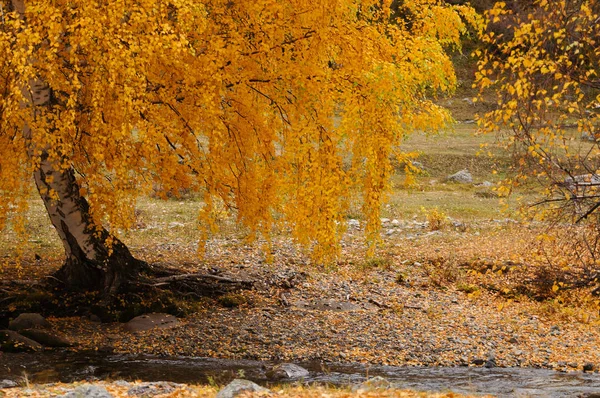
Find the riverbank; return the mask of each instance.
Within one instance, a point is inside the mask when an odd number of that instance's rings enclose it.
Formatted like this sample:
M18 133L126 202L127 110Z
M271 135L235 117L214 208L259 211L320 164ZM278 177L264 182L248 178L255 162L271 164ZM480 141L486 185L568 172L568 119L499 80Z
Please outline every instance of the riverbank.
M145 397L212 398L216 397L220 389L214 386L202 385L189 385L170 383L150 383L115 381L113 382L77 383L64 384L59 383L44 385L32 385L27 387L6 389L0 389L0 397L7 398L33 397L38 398L67 396L65 397L110 397L119 397L134 396ZM320 397L329 398L364 397L399 398L453 398L468 397L470 396L452 393L431 393L397 389L385 389L353 391L348 388L339 388L319 386L289 386L281 385L268 392L245 392L243 396L248 397L260 397L271 396L297 398L315 398ZM481 394L476 396L482 398Z

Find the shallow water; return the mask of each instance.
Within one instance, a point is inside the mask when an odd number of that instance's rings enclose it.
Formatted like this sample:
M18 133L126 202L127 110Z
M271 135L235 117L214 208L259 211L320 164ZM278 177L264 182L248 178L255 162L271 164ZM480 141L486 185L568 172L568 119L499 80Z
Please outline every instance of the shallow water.
M202 358L169 358L145 356L128 356L98 353L47 352L32 354L14 354L0 353L0 380L7 379L19 382L26 376L30 382L43 383L60 381L67 382L82 380L117 380L170 381L184 383L213 383L224 384L234 378L245 378L267 385L274 382L266 376L265 369L273 363L245 360L225 360ZM452 391L462 393L481 394L485 393L505 397L575 397L600 392L600 374L579 372L563 373L543 369L521 368L495 368L491 369L467 367L441 368L416 368L377 366L366 367L362 365L340 364L298 363L310 371L310 376L294 382L346 385L353 385L363 382L366 378L379 375L384 377L399 387L427 391Z

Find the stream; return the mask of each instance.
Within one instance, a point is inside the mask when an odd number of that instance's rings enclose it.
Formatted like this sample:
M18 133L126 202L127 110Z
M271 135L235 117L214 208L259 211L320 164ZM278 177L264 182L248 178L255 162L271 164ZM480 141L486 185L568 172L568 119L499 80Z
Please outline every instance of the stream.
M265 369L274 363L246 360L225 360L205 358L175 357L131 356L110 354L56 351L40 353L0 353L0 380L10 380L20 383L26 377L28 381L36 383L65 382L84 380L117 380L169 381L181 383L215 383L223 385L235 378L245 378L267 386L277 381L267 378ZM502 397L557 397L600 396L600 375L596 373L573 372L565 373L542 369L524 368L437 367L431 368L375 366L368 367L358 364L322 364L314 363L297 363L310 371L310 376L292 382L328 384L340 386L356 385L365 381L367 377L382 376L398 387L424 391L451 391L459 393L478 394L486 393Z

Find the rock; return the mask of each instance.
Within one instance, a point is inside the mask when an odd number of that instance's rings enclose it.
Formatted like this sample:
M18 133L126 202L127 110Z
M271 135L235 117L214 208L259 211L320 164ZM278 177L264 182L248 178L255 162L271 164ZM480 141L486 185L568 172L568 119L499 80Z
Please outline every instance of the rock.
M0 330L0 350L10 352L35 351L42 349L42 345L37 342L26 337L14 331L10 330Z
M412 166L422 171L426 170L425 169L424 165L421 162L417 161L411 161Z
M310 374L308 370L300 366L296 365L292 363L282 363L275 366L266 373L269 378L273 379L296 378L306 377Z
M241 379L235 379L217 393L216 398L232 398L246 392L255 392L267 394L272 392L271 391L252 382L247 380Z
M493 368L497 366L496 364L495 357L492 353L488 357L488 358L484 365L485 368Z
M18 384L12 380L4 379L5 380L0 380L0 389L9 388L13 388L18 386Z
M585 363L583 366L583 371L586 372L590 372L594 371L595 366L591 363Z
M98 316L94 314L92 314L89 316L89 320L92 322L97 323L101 323L101 318Z
M392 383L386 379L380 376L376 376L367 380L359 385L352 388L352 392L366 392L380 390L387 390L393 388Z
M596 140L594 134L590 133L591 132L583 131L581 135L581 139L585 141L590 141L595 142Z
M74 344L64 336L57 332L41 329L25 329L20 331L20 334L41 344L47 347L70 347Z
M43 318L40 314L36 313L23 313L13 320L9 322L9 329L15 331L19 331L24 329L41 328L49 328L51 327L50 323Z
M479 366L483 365L483 364L487 362L483 359L479 358L476 358L471 361L472 364Z
M184 385L170 382L166 382L148 382L139 384L130 388L127 393L128 395L133 396L151 397L157 395L168 394L172 393L179 388L184 387Z
M152 313L139 316L132 319L124 325L124 330L130 332L140 332L156 328L161 329L169 329L177 326L179 322L176 317L168 314L158 313Z
M447 181L455 182L460 183L469 183L469 184L473 182L473 178L469 171L465 169L464 170L458 171L458 172L447 177Z
M391 222L392 225L396 226L400 225L400 221L396 219L393 219Z
M454 228L460 232L464 232L467 230L467 226L464 222L456 220L452 220L452 224Z
M354 219L350 219L349 221L348 219L348 226L351 227L356 227L356 228L360 227L360 222L358 220Z
M113 398L114 396L107 391L104 387L87 384L86 385L82 385L67 393L58 398Z

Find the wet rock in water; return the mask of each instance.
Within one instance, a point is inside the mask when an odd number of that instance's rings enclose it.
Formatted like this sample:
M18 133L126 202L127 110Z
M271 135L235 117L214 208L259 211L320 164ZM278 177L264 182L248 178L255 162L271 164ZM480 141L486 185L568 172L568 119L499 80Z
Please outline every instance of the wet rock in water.
M585 363L583 366L583 371L586 372L590 372L594 371L595 367L592 363Z
M18 384L12 380L4 379L5 380L0 380L0 389L9 388L13 388L18 386Z
M275 366L266 373L267 377L274 379L295 378L306 377L310 374L308 370L300 366L296 365L292 363L282 363Z
M64 336L57 332L49 330L41 329L25 329L20 331L20 334L43 345L47 347L70 347L74 344Z
M176 317L168 314L158 313L152 313L139 316L132 319L124 325L124 330L130 332L139 332L149 330L154 328L163 329L169 329L178 326L179 322Z
M393 384L386 379L380 376L376 376L367 380L359 385L353 387L352 390L354 392L363 392L379 390L385 390L393 388Z
M111 394L103 387L86 384L87 385L82 385L67 393L58 398L113 398L115 397Z
M127 394L131 396L151 397L157 395L168 394L172 393L179 388L184 387L184 385L176 383L168 382L145 382L147 383L142 383L133 387L128 390Z
M19 331L24 329L28 329L39 328L37 329L49 328L51 327L50 323L38 313L23 313L13 320L9 322L9 329L15 331Z
M473 178L470 172L466 169L462 170L457 172L457 173L450 175L447 177L447 181L461 183L469 183L469 184L473 182Z
M272 392L271 391L252 382L247 380L241 379L235 379L217 393L216 398L232 398L246 392L255 392L267 394Z
M0 330L0 351L12 352L35 351L41 350L43 348L41 344L22 335L14 331L10 330Z

